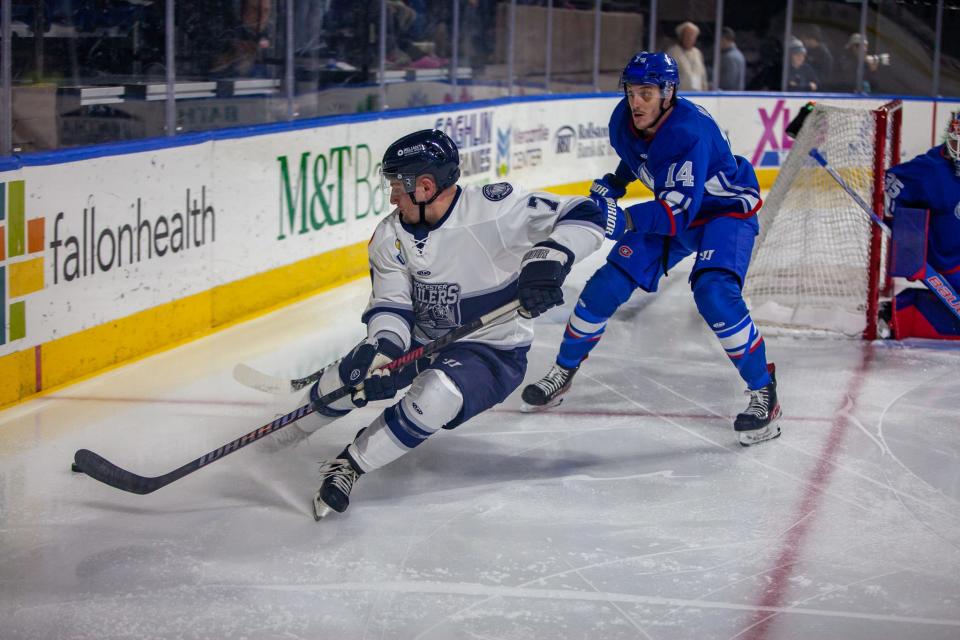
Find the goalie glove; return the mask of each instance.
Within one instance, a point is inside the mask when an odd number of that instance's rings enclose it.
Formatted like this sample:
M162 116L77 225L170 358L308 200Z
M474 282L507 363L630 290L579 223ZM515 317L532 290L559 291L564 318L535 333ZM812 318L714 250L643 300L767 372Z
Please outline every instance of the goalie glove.
M343 384L354 387L351 398L355 406L363 408L369 401L390 398L396 394L397 386L389 371L377 371L382 367L403 354L403 348L392 340L383 337L367 338L351 350L339 363L339 375Z
M634 230L628 214L619 207L616 200L625 194L625 189L617 177L612 174L608 174L602 178L594 181L590 188L590 198L600 209L606 218L605 237L618 241L628 231Z
M562 285L574 262L574 254L564 246L550 239L537 244L526 253L522 261L518 284L518 299L522 307L520 314L528 318L534 318L551 308L563 303Z

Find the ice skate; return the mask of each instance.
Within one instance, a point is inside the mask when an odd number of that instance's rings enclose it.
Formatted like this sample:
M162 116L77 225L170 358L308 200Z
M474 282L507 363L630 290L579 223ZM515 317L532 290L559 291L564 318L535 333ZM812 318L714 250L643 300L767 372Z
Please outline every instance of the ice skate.
M881 339L892 339L892 317L893 301L886 300L880 302L878 308L877 333L877 337Z
M562 397L570 388L578 367L569 369L555 363L545 376L538 381L525 387L522 393L523 406L521 411L530 412L543 410L558 406L562 401Z
M321 467L322 483L314 498L315 520L319 521L333 511L340 513L344 512L349 505L349 495L354 484L362 473L355 466L345 449L337 459L323 463Z
M781 435L780 426L776 423L781 416L781 411L776 392L775 366L769 363L768 368L771 379L770 383L758 390L750 390L746 392L750 397L750 402L745 411L736 416L734 427L738 434L741 445L749 446L773 439Z

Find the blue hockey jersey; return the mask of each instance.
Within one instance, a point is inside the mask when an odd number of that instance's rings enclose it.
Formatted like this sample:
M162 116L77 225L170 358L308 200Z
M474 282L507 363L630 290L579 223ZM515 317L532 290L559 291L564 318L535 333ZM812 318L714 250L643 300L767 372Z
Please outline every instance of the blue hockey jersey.
M672 111L651 140L644 139L634 126L629 106L624 98L615 108L609 123L610 141L622 161L616 175L629 180L638 178L655 194L655 200L632 206L628 209L636 231L671 236L717 217L733 217L749 219L756 225L756 214L762 203L757 179L753 167L745 158L733 155L728 142L711 116L702 108L683 98L678 98Z
M955 174L953 162L947 157L945 145L939 145L907 162L889 169L886 176L885 189L888 210L895 216L897 206L930 209L930 223L928 239L928 262L944 276L960 273L960 178Z

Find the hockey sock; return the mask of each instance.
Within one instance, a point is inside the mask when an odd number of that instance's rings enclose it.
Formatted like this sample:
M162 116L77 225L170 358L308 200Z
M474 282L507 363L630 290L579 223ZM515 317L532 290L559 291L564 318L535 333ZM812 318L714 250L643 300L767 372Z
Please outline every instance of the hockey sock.
M364 472L379 468L395 460L419 445L458 415L463 405L463 397L458 388L444 372L434 369L430 369L416 378L406 396L397 404L387 409L367 428L361 431L347 450L350 456Z
M607 322L621 304L628 300L636 285L624 272L610 263L606 263L589 279L568 321L556 362L561 366L569 369L577 367L597 344L605 330Z
M751 318L747 307L742 297L740 282L734 273L723 270L708 270L699 274L693 285L693 293L700 314L715 333L729 358L750 390L758 390L771 382L768 372L763 338Z
M320 398L326 394L338 388L341 384L337 366L333 365L327 367L323 372L320 379L310 387L302 399L301 404L312 404L314 412L302 418L296 426L305 433L310 434L341 417L347 414L354 407L349 397L343 398L328 405L320 402Z

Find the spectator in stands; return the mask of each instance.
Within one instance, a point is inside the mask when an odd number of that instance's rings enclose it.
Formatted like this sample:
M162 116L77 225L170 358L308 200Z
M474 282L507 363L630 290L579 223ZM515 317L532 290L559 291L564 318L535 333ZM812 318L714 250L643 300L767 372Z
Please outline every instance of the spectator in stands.
M445 65L447 61L439 58L431 51L425 50L423 41L418 40L424 21L413 6L402 0L387 0L387 60L389 65L394 68L439 68ZM434 49L432 41L427 48Z
M294 45L295 55L316 59L320 50L324 48L324 32L325 2L302 2L294 4Z
M863 93L868 94L877 90L877 72L879 65L879 57L866 55L868 40L859 33L851 33L846 46L837 63L836 83L834 85L835 90L846 92ZM859 87L857 83L857 71L861 60L863 60L863 74Z
M700 32L699 27L692 22L686 21L677 26L675 31L677 39L677 43L673 45L667 50L668 54L676 60L680 77L680 91L704 91L708 89L707 75L702 53L695 45Z
M244 0L241 7L241 20L234 39L227 51L217 57L211 69L212 73L244 76L257 75L254 66L261 61L265 52L271 45L270 33L272 10L272 0Z
M377 46L379 30L372 30L370 25L378 25L380 17L380 6L369 2L357 2L353 0L326 0L327 6L324 16L323 30L330 52L334 57L338 67L348 66L359 70L357 78L369 78L373 71L379 64L379 50Z
M745 77L746 63L743 55L736 45L735 38L735 32L729 27L723 27L721 34L721 57L719 83L719 89L726 91L743 91L745 87Z
M768 36L761 40L758 48L757 69L748 82L747 91L782 91L781 81L782 77L782 64L784 52L783 40L779 37Z
M828 87L832 80L834 61L833 55L824 42L820 25L808 25L802 36L802 40L807 52L806 61L814 71L821 87Z
M817 77L813 69L806 61L806 49L800 39L793 37L790 42L789 51L789 65L787 71L787 91L804 92L818 91Z

